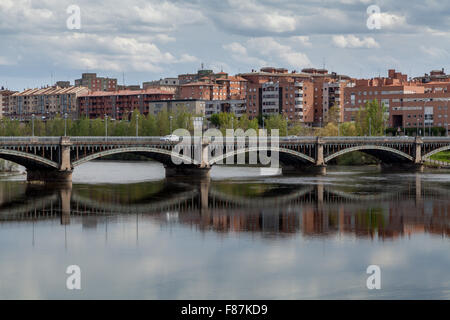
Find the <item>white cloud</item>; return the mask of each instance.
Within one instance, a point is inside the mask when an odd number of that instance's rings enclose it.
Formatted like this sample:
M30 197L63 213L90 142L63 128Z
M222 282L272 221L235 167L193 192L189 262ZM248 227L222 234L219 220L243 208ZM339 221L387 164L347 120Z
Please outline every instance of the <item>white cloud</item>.
M229 44L223 45L223 48L235 54L246 55L247 55L247 50L244 46L237 42L234 42Z
M167 65L177 63L196 62L197 58L189 54L184 53L178 58L169 52L163 52L156 44L146 40L145 38L137 38L77 33L69 34L62 36L56 36L44 40L49 49L61 47L68 49L67 53L56 50L49 50L48 54L52 57L57 64L61 65L65 65L69 64L72 68L79 69L94 69L118 71L128 70L131 71L138 71L159 72L163 71L162 65Z
M232 29L237 29L258 32L283 33L295 31L297 27L297 18L289 10L282 11L272 7L265 6L254 0L248 0L244 1L238 0L228 0L229 9L222 12L215 13L219 21L224 25Z
M189 8L176 4L165 1L152 1L154 2L146 3L144 7L137 6L133 6L133 13L139 18L141 22L158 25L180 25L191 24L206 21L201 11Z
M401 27L405 27L407 25L406 20L407 19L403 16L398 15L386 12L382 12L378 14L374 14L373 17L375 19L379 19L381 28L385 28L392 29Z
M312 43L310 41L310 37L308 36L295 36L293 37L289 38L295 42L299 43L304 46L309 47L313 46L312 45Z
M449 56L449 52L444 49L432 46L426 47L422 45L423 46L420 46L421 51L422 51L428 55L435 58L444 58Z
M248 46L257 51L261 54L265 56L270 58L277 57L282 65L286 63L290 66L297 68L307 66L311 64L309 59L306 54L299 52L293 50L290 46L281 44L271 37L266 37L262 38L253 38L247 41Z
M226 51L230 52L232 58L237 61L249 64L253 66L259 67L266 64L266 61L249 55L246 48L241 44L237 42L234 42L229 44L223 45L223 47Z
M337 35L332 38L333 42L337 47L344 48L377 48L380 46L379 45L374 38L370 37L359 38L353 35Z
M11 60L10 58L2 56L0 56L0 65L5 65L3 66L12 65L16 64L16 62Z

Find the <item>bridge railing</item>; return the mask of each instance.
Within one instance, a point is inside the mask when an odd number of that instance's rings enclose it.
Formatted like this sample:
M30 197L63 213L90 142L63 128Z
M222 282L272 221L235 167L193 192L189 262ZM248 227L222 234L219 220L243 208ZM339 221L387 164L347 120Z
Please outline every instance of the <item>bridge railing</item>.
M415 141L415 137L398 137L378 136L364 137L358 136L354 136L356 137L324 137L321 139L325 142L369 142L367 143L376 142L413 142Z
M23 137L11 136L9 137L0 137L0 143L34 143L38 142L47 143L59 143L61 139L61 137L40 137L42 136L36 137Z
M130 141L139 142L159 142L164 137L156 136L147 136L143 137L129 136L121 136L123 137L115 136L94 136L96 137L88 136L78 136L76 137L70 137L70 141L75 142L94 142L101 141L106 142L104 141L113 142L115 141L120 142Z
M430 137L421 137L424 142L429 142L440 141L438 142L446 141L450 141L450 137L448 136L439 136L433 137L434 136Z

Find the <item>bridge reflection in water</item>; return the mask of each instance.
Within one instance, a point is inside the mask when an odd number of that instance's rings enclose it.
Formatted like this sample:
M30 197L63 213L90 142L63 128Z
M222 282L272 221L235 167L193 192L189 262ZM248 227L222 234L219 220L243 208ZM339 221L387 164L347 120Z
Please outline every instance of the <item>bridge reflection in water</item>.
M418 233L428 233L444 236L450 235L449 200L450 190L427 185L418 174L416 179L393 192L357 192L320 183L307 185L265 185L248 183L233 185L208 180L190 181L171 180L122 186L77 185L52 188L22 183L0 183L0 224L15 222L24 223L58 219L62 225L81 222L83 227L98 226L123 215L136 215L137 222L149 219L163 226L188 226L201 232L212 231L222 234L233 232L257 233L268 238L291 236L300 233L304 236L329 237L346 234L367 238L390 239Z

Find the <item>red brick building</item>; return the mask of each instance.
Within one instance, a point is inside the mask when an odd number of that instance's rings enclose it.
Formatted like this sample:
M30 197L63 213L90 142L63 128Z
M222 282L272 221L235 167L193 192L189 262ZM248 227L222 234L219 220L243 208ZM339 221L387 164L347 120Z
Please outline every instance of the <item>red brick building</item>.
M97 77L97 73L83 73L81 78L75 80L75 86L82 86L87 88L92 91L113 91L117 90L117 79L111 78Z
M353 121L357 112L367 101L377 100L381 106L382 102L387 107L388 115L388 126L396 128L417 128L423 130L424 127L448 127L450 91L450 77L447 81L441 80L447 77L441 77L440 81L424 82L418 78L408 81L407 76L394 70L389 70L387 78L379 78L355 80L354 87L345 87L344 94L344 121Z
M247 112L250 118L256 117L260 114L268 115L277 113L281 114L290 120L299 121L303 122L308 125L318 125L326 120L326 116L330 107L335 104L341 104L341 100L340 96L343 88L351 80L348 76L337 75L336 73L328 74L328 71L323 69L303 69L300 74L293 70L290 74L287 69L267 67L268 68L262 68L259 72L253 71L249 73L239 75L248 80L247 89Z
M205 76L193 82L190 82L180 85L179 94L179 99L191 99L214 100L232 100L245 99L247 84L247 80L238 76L228 76L227 73L222 72L211 76Z
M174 99L174 93L154 89L138 90L127 90L111 92L97 91L82 95L78 98L79 116L86 116L89 118L102 118L106 115L118 120L127 119L134 110L139 110L141 114L149 114L150 103L154 101L169 100Z

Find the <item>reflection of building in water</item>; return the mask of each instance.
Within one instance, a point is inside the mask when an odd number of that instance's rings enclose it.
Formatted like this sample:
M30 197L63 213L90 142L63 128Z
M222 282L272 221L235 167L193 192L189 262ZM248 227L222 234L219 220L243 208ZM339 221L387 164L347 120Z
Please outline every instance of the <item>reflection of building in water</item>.
M210 230L221 233L234 232L260 233L266 236L287 236L299 233L305 236L316 236L353 235L357 237L368 238L391 239L423 232L446 236L450 235L450 218L448 214L450 207L448 194L438 189L415 190L413 185L393 193L378 193L356 194L346 191L341 191L322 186L301 190L279 196L259 198L246 198L222 194L207 184L196 190L180 189L170 197L164 196L166 189L158 187L152 195L144 194L144 198L129 199L119 202L111 195L100 194L88 197L79 194L71 189L57 189L43 193L35 190L31 187L19 188L15 197L7 194L12 190L1 190L0 223L11 221L32 221L44 219L60 219L61 224L82 223L84 228L94 228L105 223L107 217L131 214L139 214L139 221L148 220L157 221L163 225L178 224L190 226L203 232ZM111 203L107 202L109 198L116 200Z

